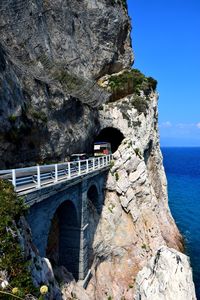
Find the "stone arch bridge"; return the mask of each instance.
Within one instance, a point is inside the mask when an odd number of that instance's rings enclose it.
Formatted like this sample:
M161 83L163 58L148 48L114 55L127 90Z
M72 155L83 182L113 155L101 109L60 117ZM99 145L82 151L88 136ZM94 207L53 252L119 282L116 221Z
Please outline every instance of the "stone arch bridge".
M40 256L45 256L49 258L53 266L64 265L70 273L71 272L76 280L84 280L86 283L89 275L93 257L92 249L92 245L97 225L100 218L105 196L105 189L108 172L113 155L103 155L105 156L89 158L83 161L79 161L48 165L9 170L0 170L0 177L10 180L14 186L17 193L24 196L26 202L29 206L29 211L27 218L29 224L31 228L33 242L39 250ZM112 149L112 153L116 151L124 137L118 129L109 127L103 129L96 138L96 141L101 140L111 143Z
M83 280L88 278L92 254L92 244L95 232L104 202L107 176L111 161L113 155L105 155L105 156L83 160L52 165L39 166L10 170L4 170L0 171L0 177L10 180L13 184L18 195L23 195L25 202L29 205L29 210L26 218L31 228L33 242L39 250L40 256L45 256L49 258L53 266L65 266L69 272L71 272L76 280Z
M89 206L92 205L94 210L96 210L96 214L100 216L104 200L105 187L108 169L106 168L100 172L92 173L92 175L85 176L67 184L63 183L58 186L51 187L38 191L26 195L26 201L32 203L27 218L29 224L31 228L33 241L38 249L41 256L47 256L53 264L59 265L63 265L72 273L76 280L84 280L88 273L89 269L89 254L92 248L93 234L96 228L91 228L90 223L90 211Z

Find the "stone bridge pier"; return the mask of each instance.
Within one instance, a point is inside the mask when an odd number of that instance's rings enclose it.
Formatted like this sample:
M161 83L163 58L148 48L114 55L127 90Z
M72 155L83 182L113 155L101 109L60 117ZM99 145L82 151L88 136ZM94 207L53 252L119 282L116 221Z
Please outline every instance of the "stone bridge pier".
M90 175L75 180L69 183L61 183L54 186L44 188L38 191L26 195L26 202L30 205L29 212L27 216L27 220L31 228L33 242L39 250L40 256L45 256L49 258L53 266L63 265L72 273L76 280L84 280L88 273L92 258L92 244L95 232L104 202L105 187L107 176L107 169L103 172Z

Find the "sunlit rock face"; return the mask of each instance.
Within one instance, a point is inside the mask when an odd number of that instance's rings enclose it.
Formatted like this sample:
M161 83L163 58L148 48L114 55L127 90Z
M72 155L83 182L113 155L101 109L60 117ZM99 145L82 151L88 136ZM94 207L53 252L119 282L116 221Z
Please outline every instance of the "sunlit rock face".
M175 300L173 299L182 300L195 300L196 298L194 290L194 285L192 279L192 271L189 265L188 257L173 249L168 248L164 246L157 251L154 257L153 256L146 266L138 274L136 280L136 295L135 300L146 300L150 299L161 300Z
M184 295L183 290L190 288L183 299L193 299L194 289L189 261L177 251L183 251L182 238L175 224L168 207L167 190L167 184L162 162L162 156L160 150L157 120L158 115L157 108L158 95L152 91L148 97L148 106L145 113L141 113L132 105L135 95L130 95L122 99L103 106L100 121L101 127L104 131L108 128L116 128L123 134L124 138L117 150L113 155L114 162L108 177L105 204L95 237L93 245L95 256L92 270L93 276L87 289L94 299L104 299L107 295L115 299L154 299L154 285L158 286L157 282L152 284L150 278L146 285L141 286L143 293L140 298L140 277L136 277L139 271L144 268L149 260L154 257L161 246L165 246L162 251L163 260L167 260L163 267L168 281L166 285L173 286L173 298L169 287L162 298L158 298L160 294L155 291L155 299L173 299L176 293L179 300ZM184 259L182 271L182 277L175 273L170 266L173 262L173 252ZM163 276L158 272L156 276L158 281L163 282ZM146 293L145 286L151 293L145 298ZM169 250L167 246L176 250ZM190 270L189 276L186 274ZM178 288L179 283L182 288Z
M53 161L63 159L72 152L91 151L92 143L98 127L98 107L108 99L109 94L95 83L98 78L108 73L117 72L124 68L131 66L133 59L130 38L130 22L126 9L121 1L107 1L102 0L94 1L70 1L66 0L54 1L49 0L41 1L15 0L17 1L3 1L0 5L1 18L0 23L0 112L0 153L2 158L0 164L1 168L17 166L34 162Z

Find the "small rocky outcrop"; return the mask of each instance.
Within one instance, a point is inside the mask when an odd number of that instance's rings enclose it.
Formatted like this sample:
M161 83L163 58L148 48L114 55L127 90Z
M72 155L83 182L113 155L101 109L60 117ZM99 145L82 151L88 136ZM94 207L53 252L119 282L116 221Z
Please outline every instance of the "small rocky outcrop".
M187 256L165 246L162 246L157 252L151 259L148 263L138 274L136 278L136 293L135 300L147 300L151 299L160 300L195 300L196 298L194 290L194 285L192 279L192 271L189 265L190 264L189 260Z

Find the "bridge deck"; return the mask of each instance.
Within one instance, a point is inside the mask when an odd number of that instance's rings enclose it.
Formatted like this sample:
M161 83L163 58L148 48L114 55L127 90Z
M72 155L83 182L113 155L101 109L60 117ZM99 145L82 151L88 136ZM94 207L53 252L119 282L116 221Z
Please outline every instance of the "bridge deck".
M31 167L23 168L8 170L0 170L0 178L6 179L12 182L16 192L20 194L22 193L25 194L32 192L34 190L39 189L46 186L54 185L61 182L73 180L75 178L81 177L88 174L104 168L109 166L111 162L112 155L105 155L105 156L90 158L86 160L82 160L64 163L48 165L39 165Z

